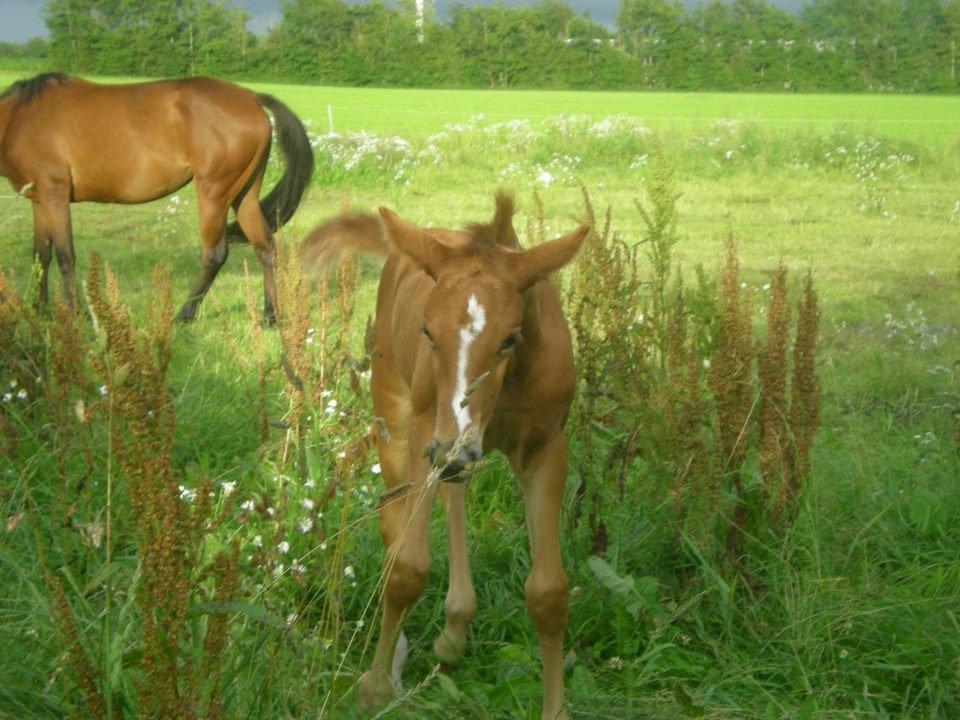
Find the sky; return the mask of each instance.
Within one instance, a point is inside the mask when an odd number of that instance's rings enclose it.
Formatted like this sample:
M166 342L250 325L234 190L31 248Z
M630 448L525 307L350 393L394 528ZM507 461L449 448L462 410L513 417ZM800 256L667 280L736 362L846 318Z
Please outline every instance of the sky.
M0 0L0 41L20 42L31 37L46 35L41 13L45 0ZM280 19L279 0L229 0L234 6L242 8L252 17L251 28L255 33L263 33ZM611 26L620 0L568 0L569 5L579 12L588 11L595 20ZM445 16L447 7L455 1L468 5L488 5L498 1L511 6L534 4L528 0L435 0L437 11L441 18ZM804 0L770 0L773 5L792 11L798 11ZM696 0L683 0L689 6L696 6ZM347 0L351 2L360 2L360 0Z

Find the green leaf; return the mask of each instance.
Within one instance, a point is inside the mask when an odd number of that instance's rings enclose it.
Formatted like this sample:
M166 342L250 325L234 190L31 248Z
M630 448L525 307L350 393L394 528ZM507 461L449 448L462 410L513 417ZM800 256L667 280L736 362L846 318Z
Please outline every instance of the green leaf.
M442 672L436 675L438 683L445 693L455 700L459 700L463 695L451 677L445 673Z
M707 711L701 706L696 705L688 694L680 684L673 685L673 694L676 701L684 715L688 717L702 717Z
M620 577L612 568L608 563L601 558L596 556L592 556L586 561L591 570L604 586L616 594L625 598L630 596L635 593L634 581L632 576Z
M928 490L918 490L909 502L909 514L911 522L916 526L918 530L926 535L933 537L941 536L947 524L947 517L944 504L938 494Z
M624 600L624 607L627 613L636 620L639 616L642 609L653 615L661 614L662 610L657 597L659 583L656 578L645 576L635 580L631 575L619 576L608 563L601 558L593 555L587 561L589 568L605 587Z
M271 614L264 609L247 603L231 602L207 602L192 607L190 611L191 616L207 614L226 614L239 613L244 615L251 620L271 627L284 628L287 627L283 620Z
M796 720L812 720L814 713L816 710L816 704L812 698L806 701L800 708L796 716Z

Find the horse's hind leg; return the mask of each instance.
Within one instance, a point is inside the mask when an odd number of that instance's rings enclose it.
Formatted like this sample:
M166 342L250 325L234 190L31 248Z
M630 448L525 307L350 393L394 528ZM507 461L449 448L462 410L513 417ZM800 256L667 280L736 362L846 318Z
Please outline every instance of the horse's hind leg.
M51 256L51 243L56 253L65 299L70 306L78 307L75 274L75 255L73 243L70 210L70 191L68 185L59 183L44 183L38 185L33 207L34 214L35 236L34 252L41 265L41 272L38 302L42 303L48 300L47 280L49 263Z
M274 272L275 262L275 245L273 236L268 227L260 205L259 194L262 179L261 175L248 187L244 193L234 204L238 224L246 237L252 244L262 268L264 285L264 317L267 324L272 324L275 320L275 308L277 304L277 295Z
M46 218L39 203L33 203L34 232L34 261L39 265L40 273L38 287L37 306L46 305L49 299L48 280L48 274L52 253L52 241L50 232L47 226Z
M183 322L192 322L200 304L220 269L227 259L228 251L225 234L227 203L222 199L209 195L198 185L197 192L200 220L200 229L202 242L201 273L178 315L178 319Z

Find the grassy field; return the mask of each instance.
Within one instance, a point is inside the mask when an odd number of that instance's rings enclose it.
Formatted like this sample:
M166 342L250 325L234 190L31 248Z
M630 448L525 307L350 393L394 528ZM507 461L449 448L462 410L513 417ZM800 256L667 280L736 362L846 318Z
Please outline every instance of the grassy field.
M586 563L597 540L588 520L571 517L588 450L577 440L563 546L573 594L567 677L571 716L583 718L952 718L960 716L960 367L960 99L950 97L471 92L257 86L278 96L308 121L318 161L314 187L280 240L288 247L347 200L355 208L388 205L413 222L451 226L487 217L495 188L514 187L521 203L518 228L536 224L534 190L543 203L548 236L570 227L583 213L581 180L622 241L636 245L649 236L634 199L645 202L660 158L673 168L680 193L674 263L692 289L698 264L715 277L727 234L738 238L744 294L754 302L753 323L761 337L772 272L783 261L793 298L807 269L813 272L822 314L817 364L822 386L822 423L796 519L785 533L752 536L747 562L759 584L744 583L718 553L704 553L689 518L677 551L665 488L652 457L635 457L628 465L625 503L610 485L590 502L606 527L604 558L617 573L653 583L639 614ZM175 327L167 381L177 419L171 460L187 493L211 477L217 516L199 553L204 562L235 541L239 549L239 600L229 617L223 716L263 718L354 717L352 683L368 662L382 552L372 509L380 490L371 453L340 474L337 458L363 436L371 415L364 376L326 358L321 396L306 409L309 430L303 445L311 478L299 477L290 433L278 426L295 404L279 366L281 337L265 334L267 438L261 437L257 331L245 308L244 260L249 263L255 294L260 275L251 252L235 247L193 326ZM118 469L105 412L58 434L58 410L40 398L18 396L11 367L0 362L3 409L18 441L0 461L0 510L8 521L0 551L0 717L51 718L90 714L42 567L61 579L78 624L77 632L118 717L132 717L138 698L141 631L135 599L142 588L127 482ZM442 522L437 514L430 585L407 624L412 656L404 678L411 691L386 717L538 718L536 639L525 616L522 585L528 568L521 502L503 463L496 461L471 482L470 549L480 606L465 664L448 678L431 674L430 643L442 623L445 568ZM81 274L97 250L113 269L138 327L156 302L150 279L156 262L171 267L174 302L182 301L199 268L194 203L189 186L172 199L135 207L75 206L74 229ZM23 290L30 276L30 206L0 188L0 266ZM352 356L363 357L363 326L372 309L378 266L362 262L345 340ZM100 400L100 375L88 368L70 397L91 407ZM620 416L610 434L648 431L642 402L633 422ZM340 316L334 287L327 318L333 355ZM320 340L310 342L310 377L320 383ZM102 352L89 323L81 323L85 354ZM202 642L182 648L185 668L204 652ZM194 604L209 600L213 581L202 581ZM640 244L639 273L649 279L652 270ZM311 337L320 337L322 317L314 308ZM640 332L625 317L623 333ZM101 537L109 516L113 538Z

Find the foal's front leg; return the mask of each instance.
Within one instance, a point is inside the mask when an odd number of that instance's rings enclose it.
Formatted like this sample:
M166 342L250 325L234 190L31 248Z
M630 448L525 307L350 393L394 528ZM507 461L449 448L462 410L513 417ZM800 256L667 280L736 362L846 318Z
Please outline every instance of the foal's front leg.
M568 716L564 707L563 642L569 611L569 598L566 577L562 565L559 543L559 520L567 469L567 446L565 436L559 434L533 452L519 452L511 461L522 487L530 537L532 565L525 587L527 610L537 633L543 668L543 693L542 720L567 720Z
M389 517L382 514L383 539L387 545L384 564L383 613L380 633L371 667L361 678L358 691L360 704L367 707L377 707L387 703L395 697L394 679L391 675L396 645L406 613L421 594L426 583L430 562L428 546L429 516L437 488L436 483L428 484L429 463L422 455L432 433L433 419L431 415L412 419L409 443L409 481L411 485L404 498L402 511Z
M465 507L468 482L443 485L442 492L446 517L449 570L449 587L445 602L445 627L434 643L434 652L444 663L455 664L461 661L465 652L467 628L476 612L476 595L471 576L467 546L466 512Z

